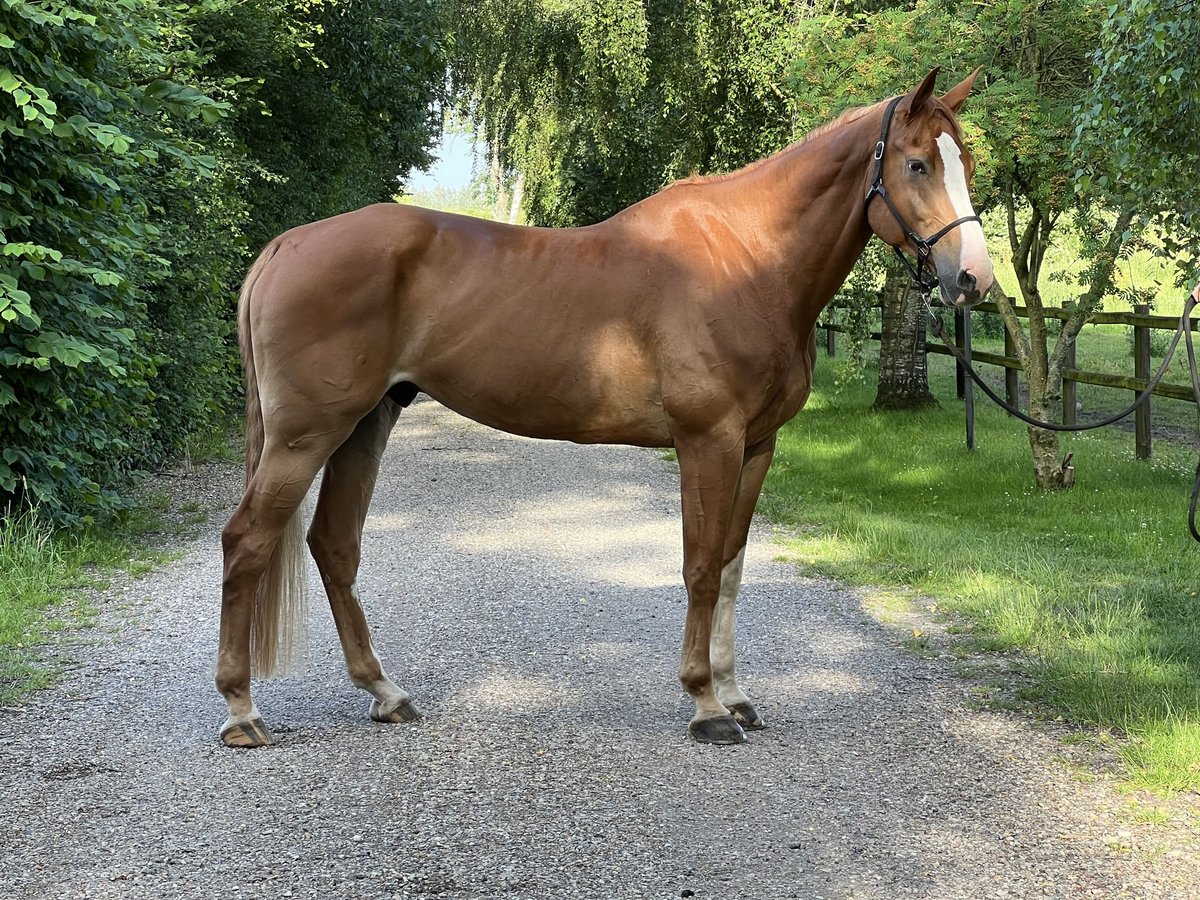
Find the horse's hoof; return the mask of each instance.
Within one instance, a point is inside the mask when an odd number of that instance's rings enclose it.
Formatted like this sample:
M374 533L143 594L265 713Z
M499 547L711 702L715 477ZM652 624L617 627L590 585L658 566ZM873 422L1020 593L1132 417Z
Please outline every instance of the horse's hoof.
M746 740L746 735L738 721L731 715L725 715L692 722L689 726L689 732L695 740L701 743L724 745L741 743Z
M414 722L422 718L422 713L412 702L408 697L397 702L389 703L386 707L377 700L372 701L370 712L371 719L378 722L399 724Z
M227 720L220 732L221 739L226 746L242 748L253 748L273 745L274 741L262 718L257 716L242 720Z
M727 706L730 712L744 730L759 730L765 728L765 722L749 701Z

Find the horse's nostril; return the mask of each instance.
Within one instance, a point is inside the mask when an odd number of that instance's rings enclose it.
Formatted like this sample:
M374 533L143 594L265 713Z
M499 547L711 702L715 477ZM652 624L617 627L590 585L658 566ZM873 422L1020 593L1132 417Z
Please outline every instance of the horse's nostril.
M957 285L962 292L966 294L973 293L976 289L977 282L975 276L965 270L961 270L958 275L957 280Z

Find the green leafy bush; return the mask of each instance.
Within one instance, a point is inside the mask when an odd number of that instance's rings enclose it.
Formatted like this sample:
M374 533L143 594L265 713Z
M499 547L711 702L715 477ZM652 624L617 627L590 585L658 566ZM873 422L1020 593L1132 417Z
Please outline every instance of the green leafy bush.
M202 165L163 126L162 114L219 117L220 107L197 91L163 77L154 45L158 29L156 4L135 0L79 0L73 3L36 3L0 0L0 359L0 496L36 501L59 519L79 519L121 504L120 485L142 455L137 436L154 429L152 383L161 359L147 347L148 316L136 281L154 262L150 249L158 235L140 179L166 156L192 167Z

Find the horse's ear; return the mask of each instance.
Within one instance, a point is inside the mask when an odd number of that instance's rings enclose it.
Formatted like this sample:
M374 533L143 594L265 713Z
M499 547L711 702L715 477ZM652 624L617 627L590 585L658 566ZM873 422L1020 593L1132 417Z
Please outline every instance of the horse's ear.
M940 67L934 67L923 80L907 97L905 103L905 113L906 119L910 120L921 112L933 93L937 77L940 71Z
M953 112L957 115L962 105L966 99L977 77L984 67L980 65L960 83L946 92L940 99Z

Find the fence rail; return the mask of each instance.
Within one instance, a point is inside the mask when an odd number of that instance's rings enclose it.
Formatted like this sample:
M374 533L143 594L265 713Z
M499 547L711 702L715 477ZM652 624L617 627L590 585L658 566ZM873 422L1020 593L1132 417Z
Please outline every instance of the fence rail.
M1132 377L1078 369L1075 364L1075 346L1071 347L1064 368L1063 378L1062 415L1064 424L1076 424L1076 384L1080 383L1140 393L1148 386L1152 370L1150 333L1155 330L1175 331L1179 325L1179 319L1149 313L1148 307L1136 305L1133 312L1098 312L1089 317L1088 324L1117 324L1133 328L1134 372ZM1006 401L1015 407L1019 401L1019 373L1025 368L1016 354L1011 336L1004 330L1005 353L1000 354L972 349L970 311L960 310L954 313L956 345L965 352L972 362L1004 368L1005 374ZM1135 411L1135 450L1138 458L1149 458L1152 447L1151 404L1149 399ZM967 447L974 447L973 385L960 367L956 365L957 394L967 403ZM836 355L836 335L851 330L836 324L836 307L828 307L816 327L826 332L825 347L830 356ZM1192 386L1161 382L1152 389L1152 395L1196 403ZM1047 307L1044 311L1046 318L1065 320L1073 315L1071 310ZM926 340L924 344L925 353L953 356L944 345ZM974 312L1000 314L995 303L983 303L974 308ZM1018 306L1013 308L1019 318L1028 319L1028 308ZM868 334L870 340L880 341L881 333L874 331ZM1200 330L1200 319L1191 319L1193 330Z

